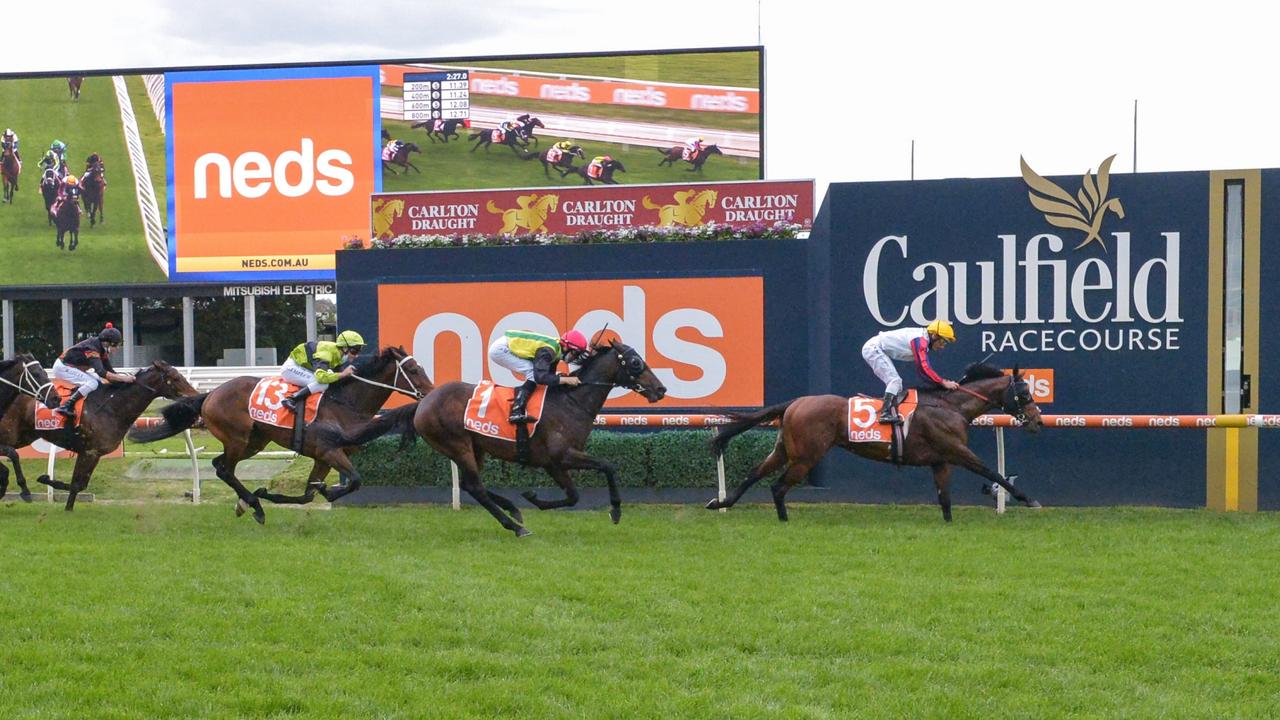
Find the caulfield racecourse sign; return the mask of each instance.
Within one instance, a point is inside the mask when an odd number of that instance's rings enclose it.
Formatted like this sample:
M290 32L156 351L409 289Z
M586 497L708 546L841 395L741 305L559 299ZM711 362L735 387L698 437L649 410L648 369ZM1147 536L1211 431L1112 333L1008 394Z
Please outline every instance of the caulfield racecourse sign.
M374 195L371 207L371 236L377 239L428 235L574 233L589 230L616 230L648 226L687 227L716 223L742 227L780 222L810 227L814 217L813 181L694 183L685 185L613 186L529 189L523 190L402 193Z
M1085 173L1075 194L1022 164L1023 187L1019 190L1009 181L1002 181L1003 188L1026 199L1011 213L998 215L942 211L930 217L938 223L914 222L915 228L889 227L872 237L861 268L863 301L872 319L882 327L925 323L937 316L977 328L982 353L1018 352L1175 351L1181 347L1183 246L1186 231L1204 236L1203 220L1197 228L1145 208L1140 217L1126 217L1122 197L1111 197L1110 157L1094 172ZM913 203L914 213L939 203ZM963 222L976 215L980 222Z

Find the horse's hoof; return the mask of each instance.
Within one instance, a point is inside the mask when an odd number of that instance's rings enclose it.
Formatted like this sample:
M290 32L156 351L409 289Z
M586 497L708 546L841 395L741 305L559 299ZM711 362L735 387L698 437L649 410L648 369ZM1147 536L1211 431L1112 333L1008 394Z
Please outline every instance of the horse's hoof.
M1033 509L1040 509L1043 507L1038 501L1032 500L1026 503L1026 507Z
M268 491L266 487L260 487L253 491L253 496L260 498L264 498Z
M52 485L50 477L47 475L41 475L35 479L38 483L51 486Z
M239 499L235 507L235 513L236 517L240 517L247 511L248 505L243 499Z
M265 525L265 511L261 508L255 508L254 511L253 516L256 522L260 525Z
M518 538L526 537L532 535L533 532L522 526L516 529L515 533Z
M29 492L21 492L19 496L21 500L25 503L29 503L33 502L33 495Z
M610 517L614 525L620 523L621 516L622 514L621 507L616 505L611 507L610 513Z
M713 498L704 505L705 509L712 510L717 510L721 508L721 501L717 498Z

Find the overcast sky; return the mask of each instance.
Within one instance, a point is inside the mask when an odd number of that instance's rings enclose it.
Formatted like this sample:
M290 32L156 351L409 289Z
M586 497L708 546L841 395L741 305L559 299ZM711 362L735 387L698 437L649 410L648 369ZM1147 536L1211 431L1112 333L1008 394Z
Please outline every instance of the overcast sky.
M1138 99L1138 171L1153 171L1280 166L1276 27L1262 3L978 2L929 3L892 0L871 5L811 0L712 1L504 0L436 2L432 0L145 2L9 3L0 71L19 71L425 57L764 45L766 50L766 174L775 179L815 177L823 188L827 182L908 179L912 139L916 142L915 178L1016 176L1021 153L1040 174L1080 174L1116 153L1115 172L1133 167L1133 101Z

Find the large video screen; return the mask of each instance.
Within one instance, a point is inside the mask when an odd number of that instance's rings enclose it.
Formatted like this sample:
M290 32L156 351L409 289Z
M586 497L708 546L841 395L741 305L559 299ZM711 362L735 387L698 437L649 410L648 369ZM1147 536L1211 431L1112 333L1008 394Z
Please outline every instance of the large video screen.
M84 77L0 75L0 125L5 193L0 215L0 286L329 280L333 278L334 252L352 237L368 238L370 195L377 192L731 181L762 179L762 57L760 48L724 48L698 51L462 59L196 69L140 73L105 72Z

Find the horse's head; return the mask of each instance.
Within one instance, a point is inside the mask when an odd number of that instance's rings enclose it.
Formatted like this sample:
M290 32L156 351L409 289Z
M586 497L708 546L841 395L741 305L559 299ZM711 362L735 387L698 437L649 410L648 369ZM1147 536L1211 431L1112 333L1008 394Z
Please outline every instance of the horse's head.
M657 402L665 396L667 389L657 378L635 349L616 340L610 340L607 345L593 345L589 355L584 361L584 371L589 369L600 373L606 381L616 386L629 389L640 394L651 403Z
M544 128L545 126L543 122L539 118L535 117L531 117L525 124L526 128L532 128L537 127Z
M421 152L420 147L415 143L411 142L407 142L404 146L406 153Z
M1035 403L1029 384L1023 377L1018 367L1014 366L1009 381L1001 397L1002 410L1013 417L1031 433L1036 433L1043 427L1043 422L1039 408Z
M157 395L172 400L199 395L199 393L188 381L177 368L162 360L156 360L150 365L139 371L135 377L135 383L141 385Z
M13 391L34 397L48 407L54 407L58 402L58 398L42 364L29 353L18 353L12 360L0 361L0 379Z
M613 171L622 172L626 172L626 170L622 163L618 160L610 160L605 163L605 168Z
M356 375L367 380L374 381L419 399L425 396L435 388L426 371L417 360L400 346L390 346L385 348L376 356L358 364L356 368Z
M723 155L723 151L715 144L713 144L708 146L703 149L704 155L719 154Z

